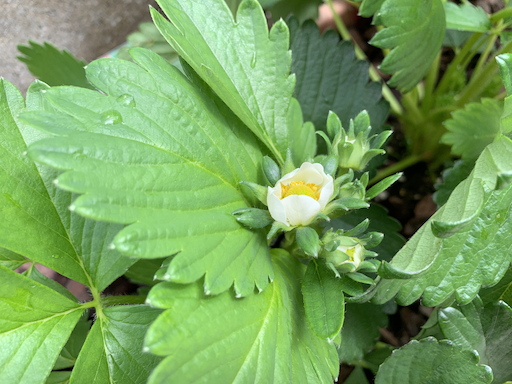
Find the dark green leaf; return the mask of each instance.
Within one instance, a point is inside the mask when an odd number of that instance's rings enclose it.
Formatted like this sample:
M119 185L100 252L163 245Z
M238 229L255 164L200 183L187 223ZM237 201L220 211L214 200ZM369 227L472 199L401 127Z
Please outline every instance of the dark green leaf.
M84 194L72 203L76 212L93 219L128 224L113 240L116 249L130 256L156 258L176 254L165 278L182 283L195 281L205 274L205 289L214 293L222 292L234 284L236 292L243 295L251 293L256 285L263 290L273 273L264 233L249 230L241 226L232 215L233 211L249 206L238 186L241 180L258 180L262 155L254 137L234 119L227 121L232 115L220 115L213 102L187 80L181 72L150 51L138 48L130 51L139 65L122 60L104 59L91 63L87 68L89 80L105 94L77 88L53 88L44 93L44 100L56 111L32 112L23 117L31 124L60 136L35 143L30 150L31 157L57 168L71 170L57 177L58 187Z
M420 341L413 341L393 353L381 366L376 377L375 384L402 384L406 382L410 384L440 383L461 384L490 384L493 378L491 369L487 366L479 364L479 356L472 351L465 350L448 342L439 342L433 338L428 338Z
M79 320L69 338L66 344L62 350L53 368L55 370L59 370L72 367L74 366L81 349L85 341L91 327L91 322L86 316L82 315L81 319ZM88 315L87 311L84 315Z
M292 14L301 21L304 21L308 19L316 19L318 16L318 7L322 4L322 0L303 0L285 1L281 0L268 9L272 16L272 20L278 20L281 18L285 19Z
M146 383L150 372L161 359L143 351L143 341L147 328L162 311L142 305L132 305L128 306L118 306L102 309L85 342L76 362L70 381L76 384L102 384L106 383L141 384Z
M331 30L322 35L314 22L309 21L300 26L297 20L293 18L289 20L292 56L292 72L296 75L297 83L294 94L299 101L303 109L304 120L313 122L317 130L327 131L326 124L329 111L333 111L340 117L343 127L348 129L350 119L354 118L363 110L367 110L370 116L373 132L380 132L388 114L388 105L381 97L381 84L369 81L368 63L361 60L356 60L353 46L347 42L340 42L339 36Z
M378 21L386 27L378 32L369 43L383 49L391 49L379 68L386 73L393 74L389 84L397 88L404 93L410 91L416 84L420 82L427 73L431 65L438 54L443 42L446 27L444 7L442 0L385 0L380 8Z
M45 383L46 384L69 384L69 379L71 375L71 371L55 371L50 374Z
M386 327L388 322L387 315L383 312L381 307L369 303L357 304L348 303L345 307L345 318L341 332L341 344L338 350L338 354L341 362L352 363L363 360L364 355L374 347L376 341L380 335L379 328Z
M150 304L167 310L151 325L146 338L146 344L152 353L168 357L153 371L149 384L162 384L176 381L186 383L196 382L211 383L273 383L322 384L331 382L337 375L339 364L335 347L324 339L318 338L309 328L305 319L299 282L304 273L304 266L283 250L276 250L273 257L276 267L276 278L264 292L237 300L230 291L214 297L205 296L200 284L184 285L163 282L153 288L148 298Z
M469 176L474 167L475 162L471 160L457 160L451 168L444 170L442 174L442 183L435 185L436 191L433 196L434 201L439 207L445 204L453 191L459 184Z
M360 6L359 11L359 15L363 16L368 18L375 14L381 7L385 0L363 0Z
M81 307L75 302L71 301L53 290L0 265L0 331L0 377L4 383L21 383L25 384L42 383L49 374L60 352L83 311Z
M87 88L92 88L91 84L86 79L84 67L86 63L73 57L68 51L64 50L61 51L46 41L43 45L29 40L29 45L19 45L18 50L24 55L17 58L26 64L28 69L31 73L42 81L52 86L65 85L72 85Z
M484 307L481 301L477 298L470 304L457 308L452 307L440 309L438 313L439 323L444 336L465 349L478 351L482 364L488 364L492 369L495 383L501 383L512 380L512 371L510 365L512 358L512 309L503 302L490 304Z
M441 139L442 143L452 146L452 153L459 156L467 160L472 160L477 158L488 144L492 142L500 132L500 120L503 109L502 102L492 99L483 99L478 103L472 103L468 104L462 109L455 111L450 119L444 123L448 131Z
M155 275L161 266L164 259L142 259L139 260L129 268L125 274L129 279L137 283L146 285L150 286L155 285L158 281L155 280Z
M510 306L512 306L512 267L509 267L507 271L501 280L495 285L491 287L482 289L479 294L485 304L495 302L501 300L508 304Z
M302 292L306 318L311 328L315 333L319 337L332 340L340 331L343 324L345 308L343 289L343 284L341 280L335 277L334 272L321 261L312 260L308 265L305 275L302 282Z

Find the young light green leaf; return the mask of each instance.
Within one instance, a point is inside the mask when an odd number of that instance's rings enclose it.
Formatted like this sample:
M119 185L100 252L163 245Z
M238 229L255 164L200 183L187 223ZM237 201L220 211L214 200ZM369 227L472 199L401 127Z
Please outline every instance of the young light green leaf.
M418 342L414 340L394 352L380 367L375 380L375 384L403 384L405 379L408 384L439 383L462 384L490 384L493 378L492 371L488 366L479 364L479 357L475 352L466 350L447 342L439 342L433 338L427 338Z
M5 383L42 383L49 374L59 354L83 311L76 302L71 301L53 290L0 265L0 331L0 376Z
M477 162L471 175L454 190L447 203L427 221L396 256L391 263L395 268L410 272L429 269L419 276L410 280L385 280L378 283L375 299L376 303L385 303L398 293L397 301L403 305L408 305L422 296L423 303L428 306L434 306L440 304L454 294L457 301L463 304L471 301L482 286L496 284L505 273L511 260L508 244L512 241L512 219L510 212L512 205L512 184L496 190L499 175L511 173L510 158L512 154L512 143L509 138L501 137L485 149ZM446 238L438 237L433 233L432 221L452 223L474 216L464 229Z
M273 273L265 234L242 227L231 214L236 210L250 206L240 190L239 182L243 180L258 182L262 155L255 138L229 113L220 113L211 98L189 82L182 73L151 51L138 48L131 51L138 65L123 60L105 59L91 63L87 68L88 79L104 94L79 88L66 87L50 89L42 96L50 106L47 110L23 115L30 124L59 136L34 143L29 152L34 159L56 168L69 170L58 177L57 186L82 195L72 204L74 211L89 218L128 224L115 238L113 243L116 249L130 256L150 258L158 258L176 254L166 274L166 279L182 283L193 282L205 275L205 291L220 293L233 285L240 296L252 293L255 285L263 290Z
M347 303L345 307L345 318L341 332L341 344L337 351L341 362L350 363L363 360L364 355L374 347L376 341L380 335L379 329L387 326L388 320L387 315L382 311L382 307L369 303L357 304Z
M86 78L84 67L86 64L84 61L76 59L72 54L65 50L59 50L48 42L41 45L33 41L29 41L29 45L19 45L18 50L24 55L17 58L26 64L28 69L31 73L42 81L51 86L66 85L72 85L87 88L93 88Z
M158 3L170 22L153 9L151 13L154 21L162 34L180 55L270 150L277 161L282 165L288 149L294 150L290 145L292 139L291 132L287 124L287 115L295 81L290 74L291 54L288 50L289 34L286 24L282 21L275 23L269 33L265 16L257 0L244 0L239 6L235 22L231 13L224 1L211 1L194 2L183 0L160 0Z
M481 359L481 363L489 365L492 369L495 383L501 383L512 380L512 372L509 364L512 358L512 309L506 304L502 302L490 304L484 307L481 301L477 298L470 304L457 308L452 307L440 309L438 313L439 324L445 337L466 349L477 351Z
M475 6L469 2L458 5L451 2L444 3L446 19L446 27L450 29L462 31L479 32L484 33L491 29L492 25L488 15L481 7Z
M143 351L143 339L148 327L162 311L142 305L131 305L129 306L121 306L109 307L102 310L92 328L79 355L72 373L71 382L78 384L93 384L114 383L141 384L146 383L151 370L156 366L161 359Z
M305 315L309 325L315 334L319 337L332 340L340 331L344 320L345 305L343 291L343 284L340 279L336 278L333 271L321 261L312 260L308 265L303 279L301 288L304 302Z
M500 120L503 109L502 102L494 99L483 98L479 103L472 103L468 104L462 109L455 111L450 119L444 123L448 131L441 139L442 143L452 146L452 153L459 156L467 160L476 159L481 153L487 145L491 143L500 132Z
M437 55L442 45L446 28L444 7L442 0L385 0L380 8L378 21L386 27L377 33L369 43L383 49L392 49L381 64L380 69L385 72L394 75L388 83L405 93L409 91L424 78Z
M305 319L299 282L304 274L304 266L284 251L275 249L273 257L276 267L276 278L266 291L237 300L230 291L214 297L205 296L200 285L181 285L170 283L162 283L154 287L148 297L149 305L167 309L150 327L145 342L151 352L158 355L167 356L154 371L148 383L161 384L177 381L181 382L274 383L321 384L331 382L338 372L339 364L334 345L316 336L309 328Z
M0 264L12 270L16 269L28 261L26 258L16 253L10 251L4 248L0 248Z
M302 106L304 119L313 123L317 130L327 131L326 125L329 112L333 111L340 117L343 127L348 129L350 119L354 118L363 110L367 110L370 116L373 132L378 133L387 117L389 109L387 102L381 98L381 85L375 82L370 82L367 62L360 60L356 60L353 46L347 42L341 42L339 37L334 31L328 31L321 36L317 25L312 21L307 21L301 27L296 19L292 18L287 21L289 25L292 55L292 72L297 76L297 83L294 94Z

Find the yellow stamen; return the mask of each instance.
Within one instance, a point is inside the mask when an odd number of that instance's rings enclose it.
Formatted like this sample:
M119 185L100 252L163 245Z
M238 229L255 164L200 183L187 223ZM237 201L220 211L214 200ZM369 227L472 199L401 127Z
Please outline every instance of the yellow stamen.
M303 181L295 181L287 185L282 185L282 195L281 200L288 196L293 195L306 195L318 200L320 196L320 192L321 186L313 183L307 183Z

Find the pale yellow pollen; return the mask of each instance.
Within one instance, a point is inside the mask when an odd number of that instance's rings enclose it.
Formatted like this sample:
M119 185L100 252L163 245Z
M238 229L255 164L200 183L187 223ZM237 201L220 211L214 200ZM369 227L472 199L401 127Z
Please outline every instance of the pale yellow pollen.
M281 185L282 191L282 195L281 200L288 196L293 195L306 195L318 200L320 196L320 192L321 186L313 183L307 183L304 181L294 181L287 185Z

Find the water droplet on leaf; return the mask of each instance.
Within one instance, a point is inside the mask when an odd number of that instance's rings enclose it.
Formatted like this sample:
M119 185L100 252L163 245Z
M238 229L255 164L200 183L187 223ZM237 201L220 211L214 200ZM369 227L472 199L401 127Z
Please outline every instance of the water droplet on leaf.
M256 65L256 52L254 52L253 55L253 57L252 57L250 65L251 65L251 68L254 68Z
M125 106L131 107L135 107L135 101L132 95L124 94L117 98L117 101L121 104Z
M122 123L122 117L120 113L114 110L111 110L106 112L101 115L101 120L103 124L109 125Z

